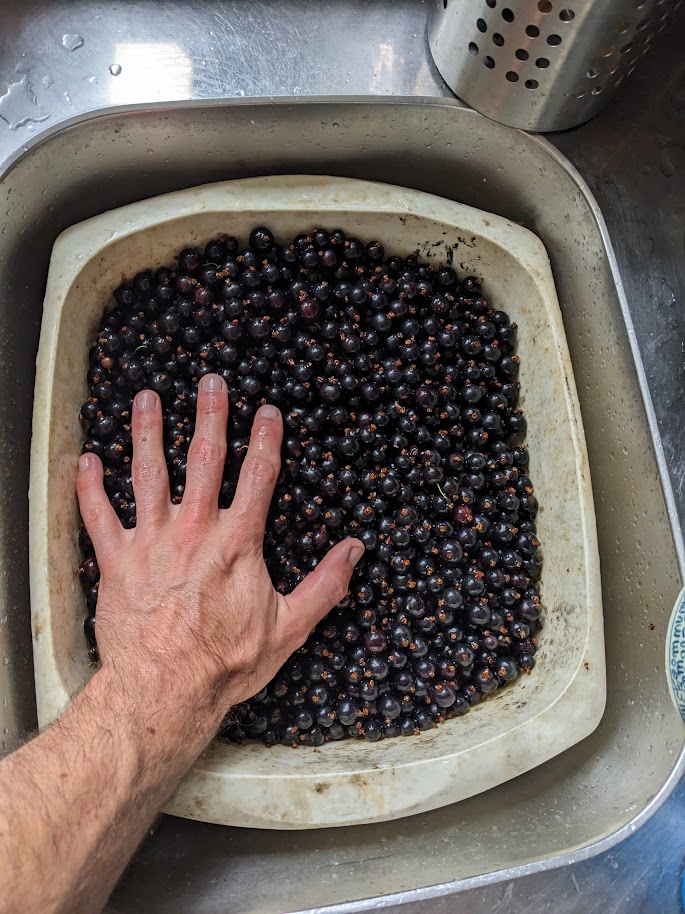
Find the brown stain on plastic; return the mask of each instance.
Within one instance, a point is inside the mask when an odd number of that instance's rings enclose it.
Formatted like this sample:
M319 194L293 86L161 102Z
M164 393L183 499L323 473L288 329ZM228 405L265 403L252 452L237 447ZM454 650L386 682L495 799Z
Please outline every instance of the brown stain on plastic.
M199 818L208 813L208 808L204 797L198 796L193 799L190 805L190 816Z

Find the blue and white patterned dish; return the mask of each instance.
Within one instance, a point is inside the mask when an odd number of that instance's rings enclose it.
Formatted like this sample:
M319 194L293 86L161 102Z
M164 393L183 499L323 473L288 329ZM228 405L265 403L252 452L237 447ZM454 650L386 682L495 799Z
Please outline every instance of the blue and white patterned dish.
M673 702L685 723L685 587L680 593L676 601L670 620L667 632L665 651L666 666L669 688Z

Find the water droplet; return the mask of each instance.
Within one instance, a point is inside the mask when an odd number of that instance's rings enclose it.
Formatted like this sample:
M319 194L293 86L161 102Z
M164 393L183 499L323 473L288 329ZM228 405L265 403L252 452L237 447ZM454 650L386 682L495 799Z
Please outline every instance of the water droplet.
M87 82L92 85L96 85L98 81L97 77L95 75L91 75L86 78Z
M33 123L44 121L51 116L40 104L27 75L24 75L21 80L10 84L5 94L0 97L0 119L6 122L13 131L22 126L29 126Z
M41 82L44 88L49 89L54 83L54 79L51 74L47 74L42 78Z
M84 40L80 35L69 33L67 33L62 36L62 46L69 51L76 51L84 45Z
M109 66L109 71L112 76L116 76L120 75L122 71L122 67L117 62Z

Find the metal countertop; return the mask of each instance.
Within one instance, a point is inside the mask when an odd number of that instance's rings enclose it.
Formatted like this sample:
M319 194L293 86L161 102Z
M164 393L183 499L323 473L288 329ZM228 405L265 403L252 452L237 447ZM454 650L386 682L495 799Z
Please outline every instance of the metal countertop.
M432 64L425 37L426 0L345 0L324 5L313 0L184 3L141 0L114 4L102 1L3 3L0 9L0 166L32 142L43 130L97 108L168 100L321 95L452 96ZM685 79L685 9L656 41L653 51L616 94L605 111L585 126L549 137L582 173L602 208L615 247L663 441L681 525L685 519L685 312L681 306L685 292ZM637 912L665 914L681 911L679 881L685 856L685 787L682 783L644 828L613 850L583 863L461 893L451 899L450 911L486 912Z

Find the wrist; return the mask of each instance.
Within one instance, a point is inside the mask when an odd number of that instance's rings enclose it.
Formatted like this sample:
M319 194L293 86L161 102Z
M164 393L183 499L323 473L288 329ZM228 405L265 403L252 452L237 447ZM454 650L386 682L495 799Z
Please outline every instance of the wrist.
M130 741L138 753L140 764L146 768L152 763L156 766L169 764L181 776L214 736L230 703L227 689L221 686L208 687L205 683L185 680L177 673L155 667L128 669L123 665L111 662L103 664L86 687L108 726L123 731L121 735Z

